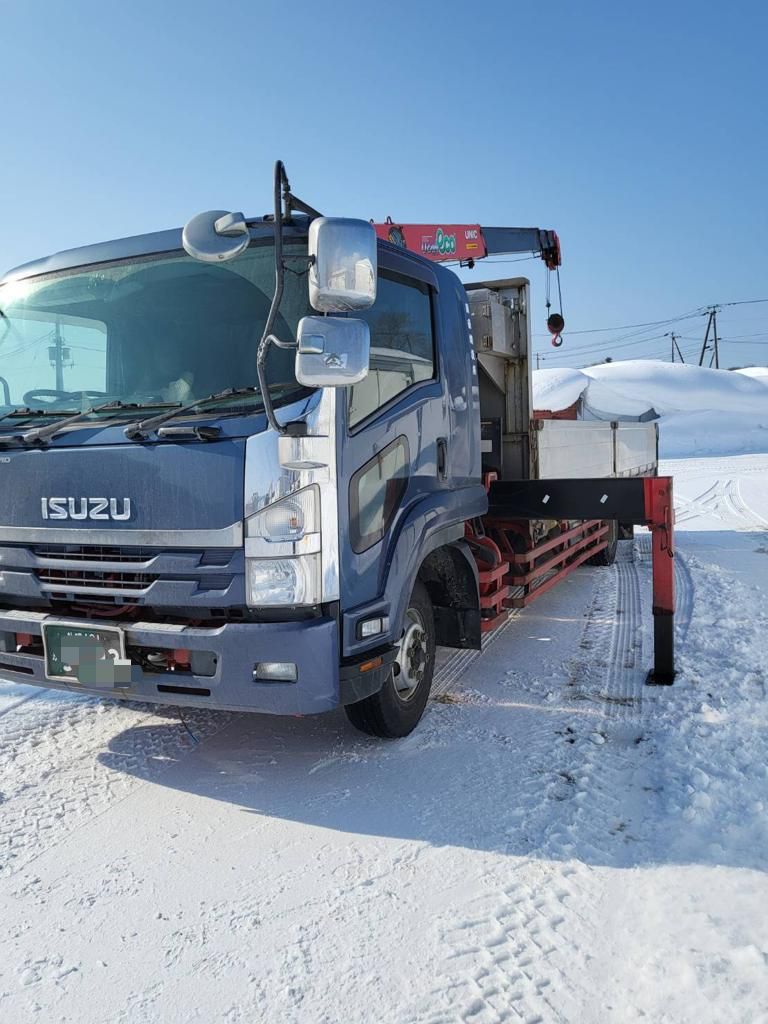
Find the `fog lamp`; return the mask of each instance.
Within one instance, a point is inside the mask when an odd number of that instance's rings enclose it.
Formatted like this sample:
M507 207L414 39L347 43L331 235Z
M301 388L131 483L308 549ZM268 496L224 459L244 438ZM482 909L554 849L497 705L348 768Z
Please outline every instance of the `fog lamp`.
M360 639L364 639L379 635L387 630L390 622L387 617L380 616L365 620L360 623L358 627Z
M296 682L298 677L297 667L295 663L283 662L260 662L255 664L253 672L254 681L269 682Z

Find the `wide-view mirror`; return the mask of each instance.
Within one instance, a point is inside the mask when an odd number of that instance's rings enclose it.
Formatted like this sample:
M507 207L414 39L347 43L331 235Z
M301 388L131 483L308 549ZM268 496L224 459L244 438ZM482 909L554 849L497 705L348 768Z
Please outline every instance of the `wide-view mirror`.
M250 240L250 234L243 214L220 210L214 210L201 213L191 218L184 227L182 234L182 243L185 250L190 256L203 262L211 262L215 263L232 260L246 250Z

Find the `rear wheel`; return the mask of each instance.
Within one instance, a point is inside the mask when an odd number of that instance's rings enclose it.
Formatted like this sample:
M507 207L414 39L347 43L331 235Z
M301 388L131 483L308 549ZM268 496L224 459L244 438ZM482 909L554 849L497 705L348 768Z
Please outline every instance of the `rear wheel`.
M432 604L427 589L417 580L406 611L403 635L398 645L398 652L390 675L380 691L357 703L346 706L345 710L351 723L362 732L382 738L394 738L406 736L414 729L422 716L430 692L434 670L435 652L435 634Z
M610 520L606 522L608 526L607 541L607 546L589 559L588 563L594 565L607 566L613 564L616 557L619 535L619 523L615 520Z

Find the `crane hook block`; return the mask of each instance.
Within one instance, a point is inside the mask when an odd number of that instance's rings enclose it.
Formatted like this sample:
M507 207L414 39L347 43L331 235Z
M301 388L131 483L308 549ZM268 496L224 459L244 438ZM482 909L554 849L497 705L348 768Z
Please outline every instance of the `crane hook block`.
M547 327L551 334L558 335L564 330L565 322L561 314L557 313L552 313L547 319Z

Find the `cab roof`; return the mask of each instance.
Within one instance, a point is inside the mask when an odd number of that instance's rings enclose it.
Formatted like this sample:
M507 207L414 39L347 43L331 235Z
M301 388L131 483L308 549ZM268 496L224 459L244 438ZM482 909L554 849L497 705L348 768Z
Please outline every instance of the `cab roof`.
M7 272L0 280L0 284L76 268L145 256L182 251L182 227L132 236L65 250L19 266ZM272 230L272 220L264 218L249 218L248 222L252 238L264 237L265 229ZM287 234L306 235L308 219L295 215L292 223L285 223L284 228Z

